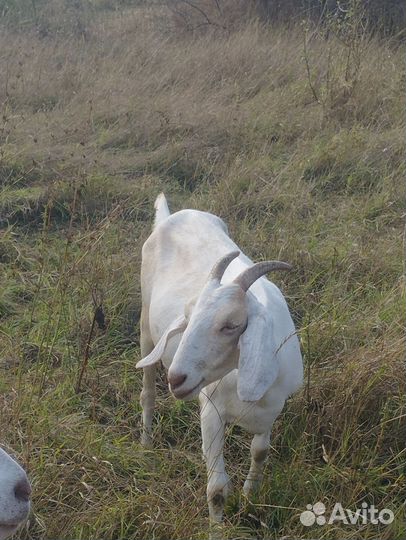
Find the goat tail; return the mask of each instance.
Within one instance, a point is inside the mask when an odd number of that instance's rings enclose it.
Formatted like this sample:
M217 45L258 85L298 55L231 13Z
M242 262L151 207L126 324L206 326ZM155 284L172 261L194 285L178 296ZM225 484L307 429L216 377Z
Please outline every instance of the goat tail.
M165 193L160 193L157 198L155 202L154 207L156 212L155 214L155 218L154 227L155 227L160 223L170 216L170 212L165 195L163 194Z

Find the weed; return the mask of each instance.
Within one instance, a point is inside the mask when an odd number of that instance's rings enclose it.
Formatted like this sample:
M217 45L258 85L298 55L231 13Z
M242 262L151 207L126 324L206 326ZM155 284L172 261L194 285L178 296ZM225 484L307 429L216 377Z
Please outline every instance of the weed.
M138 3L117 9L108 1L64 6L58 17L57 3L45 14L43 2L16 2L2 21L0 69L5 76L0 88L0 318L0 386L1 442L15 449L33 481L33 514L19 538L207 538L205 467L201 460L198 405L175 402L168 394L165 374L159 375L153 452L139 447L141 374L134 367L139 356L140 266L142 244L151 231L155 195L164 190L174 211L188 206L213 212L225 219L232 237L253 260L280 259L293 263L294 270L276 281L285 294L300 332L306 368L305 388L289 400L274 429L271 454L263 487L254 501L244 501L236 490L226 509L225 538L311 538L320 532L327 539L403 539L404 384L403 371L404 284L402 262L404 147L402 50L393 42L356 30L309 34L303 51L303 28L251 21L192 33L174 33L162 7ZM301 512L317 501L356 509L363 501L393 509L396 519L389 526L335 526L305 529L298 520ZM225 457L234 487L240 488L249 464L249 435L229 425ZM36 24L22 29L17 3Z

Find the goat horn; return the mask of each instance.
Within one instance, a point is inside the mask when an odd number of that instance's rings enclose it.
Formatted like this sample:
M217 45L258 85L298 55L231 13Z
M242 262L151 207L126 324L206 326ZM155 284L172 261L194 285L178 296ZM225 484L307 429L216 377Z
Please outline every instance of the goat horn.
M231 262L233 260L240 255L240 251L234 251L224 256L216 262L211 271L209 276L209 280L216 280L220 282L226 269Z
M234 283L238 284L242 289L246 292L253 283L259 278L268 272L279 270L291 270L292 266L288 263L277 261L265 261L263 262L259 262L248 268L241 273L235 278Z

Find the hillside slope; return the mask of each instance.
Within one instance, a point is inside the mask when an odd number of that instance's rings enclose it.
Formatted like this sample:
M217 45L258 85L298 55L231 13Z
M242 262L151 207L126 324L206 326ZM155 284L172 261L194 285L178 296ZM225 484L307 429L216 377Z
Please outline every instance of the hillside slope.
M401 50L390 42L354 35L348 40L331 32L328 37L301 28L266 27L254 22L232 32L210 31L198 35L169 31L164 15L143 7L115 13L104 13L88 23L85 34L72 30L41 35L35 32L3 28L0 37L1 104L0 127L0 374L1 441L16 451L28 468L34 487L34 516L19 538L111 539L207 537L205 471L201 458L197 404L176 403L168 394L164 375L160 378L154 452L145 452L139 447L141 374L133 368L139 357L138 335L140 250L152 224L154 198L164 190L173 210L190 207L211 211L225 219L236 242L254 260L277 258L294 264L291 274L275 278L286 295L300 333L306 365L306 385L290 401L276 425L264 488L252 504L241 499L237 488L227 510L225 537L322 538L402 539L405 535L401 503L404 485L403 314L402 234L404 214L404 75ZM331 510L336 502L354 511L362 502L393 510L396 518L391 525L332 525L317 529L302 526L299 513L320 500ZM231 425L226 457L234 486L240 488L249 464L249 438ZM101 303L106 321L94 315ZM77 385L82 365L85 375Z

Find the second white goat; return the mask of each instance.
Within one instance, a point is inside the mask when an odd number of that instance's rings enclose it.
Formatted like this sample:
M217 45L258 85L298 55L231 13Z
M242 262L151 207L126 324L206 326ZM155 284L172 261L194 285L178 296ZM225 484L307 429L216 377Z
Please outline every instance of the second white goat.
M0 540L3 540L14 534L20 525L27 519L30 508L30 500L31 488L25 472L20 465L15 462L5 451L0 448Z
M207 496L211 521L221 522L229 484L223 457L224 436L227 423L237 424L254 435L251 446L251 466L243 489L247 495L260 484L269 447L272 426L288 397L302 385L303 371L299 342L287 304L278 287L263 277L269 271L291 269L287 263L268 261L255 264L243 254L229 236L226 226L221 219L211 214L194 210L183 210L171 215L163 193L155 202L156 214L154 230L143 246L141 276L142 298L141 331L141 351L143 358L136 366L144 369L141 401L143 412L143 427L142 444L151 446L152 419L155 402L155 365L161 360L167 369L171 392L178 399L189 400L199 396L203 445L208 477Z

